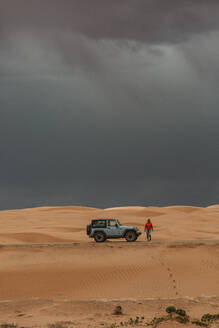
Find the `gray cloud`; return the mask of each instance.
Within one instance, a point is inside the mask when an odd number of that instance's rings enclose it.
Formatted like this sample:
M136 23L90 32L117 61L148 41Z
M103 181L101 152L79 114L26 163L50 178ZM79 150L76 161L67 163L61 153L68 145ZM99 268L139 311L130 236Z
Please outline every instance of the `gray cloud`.
M0 152L1 156L0 173L0 208L8 208L49 204L83 204L99 206L108 206L118 204L194 204L203 205L218 202L218 190L219 140L217 124L219 117L218 107L219 101L218 88L219 76L217 60L219 51L217 18L219 6L216 1L209 1L207 5L201 1L182 1L178 7L175 2L143 1L91 2L57 1L38 2L19 0L19 8L11 5L10 1L0 3L1 44L0 49Z
M32 0L20 0L16 3L12 0L2 0L0 4L0 23L2 33L6 33L22 30L41 31L45 36L45 31L51 35L58 34L61 30L65 32L74 32L94 38L127 39L131 39L152 42L178 42L189 37L194 33L206 33L218 27L218 14L219 9L217 0L209 0L208 2L200 0L186 0L180 1L168 0L164 2L160 0L148 0L144 1L140 0L133 1L129 0L125 1L121 0L116 1L84 0L79 2L75 0L43 0L36 1Z

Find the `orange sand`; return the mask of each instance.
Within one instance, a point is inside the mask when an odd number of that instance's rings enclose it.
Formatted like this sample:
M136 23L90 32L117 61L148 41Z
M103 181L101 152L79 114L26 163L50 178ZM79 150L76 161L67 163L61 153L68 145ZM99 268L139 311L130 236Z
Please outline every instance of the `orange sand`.
M0 306L1 322L15 321L24 326L43 326L50 322L69 319L75 321L78 326L85 327L89 324L94 327L109 322L121 321L121 318L112 317L112 309L118 302L122 304L126 312L123 319L140 314L150 318L160 313L170 302L185 307L195 316L208 312L219 313L219 205L204 208L188 207L129 207L100 210L91 208L75 207L48 207L0 212L0 254L1 258L0 275ZM124 224L136 224L142 232L146 217L151 217L154 227L151 244L145 241L143 234L135 244L124 241L108 241L103 244L97 244L86 236L86 226L94 217L116 217ZM179 327L175 322L162 327Z
M31 209L4 211L0 211L0 243L15 243L56 242L90 242L85 233L86 226L92 218L106 218L111 217L118 218L122 224L133 224L138 226L142 232L146 218L150 217L154 225L155 231L153 235L153 240L188 240L219 239L219 205L204 208L188 206L159 207L126 207L107 209L103 210L83 207L43 207ZM139 240L144 240L143 234Z

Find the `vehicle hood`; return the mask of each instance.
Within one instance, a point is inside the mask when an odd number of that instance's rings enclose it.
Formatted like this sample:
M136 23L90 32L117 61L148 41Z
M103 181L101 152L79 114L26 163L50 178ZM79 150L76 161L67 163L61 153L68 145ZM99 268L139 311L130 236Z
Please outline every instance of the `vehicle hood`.
M120 227L123 229L130 229L131 230L132 229L137 230L139 229L135 226L127 226L121 225Z

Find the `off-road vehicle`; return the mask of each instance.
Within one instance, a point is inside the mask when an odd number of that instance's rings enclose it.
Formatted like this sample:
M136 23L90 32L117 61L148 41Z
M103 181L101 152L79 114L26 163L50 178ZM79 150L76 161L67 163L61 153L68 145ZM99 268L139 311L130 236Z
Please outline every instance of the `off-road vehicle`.
M136 226L125 226L121 225L118 219L93 219L90 225L87 225L87 234L90 238L94 238L96 242L103 242L107 239L124 238L129 242L133 242L137 240L138 236L142 234L141 233Z

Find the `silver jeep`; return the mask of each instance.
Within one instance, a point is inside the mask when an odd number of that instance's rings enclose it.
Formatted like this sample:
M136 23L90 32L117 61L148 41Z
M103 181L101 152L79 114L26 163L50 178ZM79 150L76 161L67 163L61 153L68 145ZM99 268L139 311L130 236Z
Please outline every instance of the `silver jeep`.
M124 238L129 242L133 242L137 240L138 236L142 234L141 233L136 226L125 226L121 225L118 219L93 219L90 225L87 225L87 234L90 238L94 238L96 242L103 242L107 239L111 239Z

